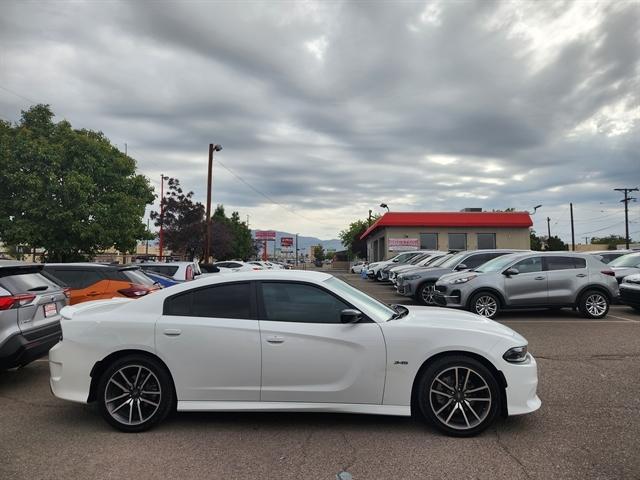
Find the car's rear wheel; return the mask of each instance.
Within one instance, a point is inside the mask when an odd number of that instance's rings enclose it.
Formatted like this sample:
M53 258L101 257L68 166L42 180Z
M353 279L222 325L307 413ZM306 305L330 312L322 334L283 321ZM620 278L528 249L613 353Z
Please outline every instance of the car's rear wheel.
M157 361L141 355L128 355L112 363L104 372L99 381L98 388L98 400L100 412L108 423L117 429L127 432L138 432L146 430L156 425L165 418L173 406L174 396L171 380L165 368Z
M435 305L435 282L427 282L418 287L416 294L416 298L421 304L430 306Z
M377 281L381 281L382 279L382 274L380 270L377 272L376 272L375 276L375 280Z
M597 319L605 317L609 310L610 302L606 295L596 290L589 290L582 295L579 300L578 307L583 316L587 318Z
M420 409L424 417L439 430L449 435L462 437L476 435L490 426L495 420L500 410L500 394L498 382L492 373L480 362L473 358L461 355L453 355L437 359L425 370L419 382L418 400Z
M496 294L488 292L481 292L474 295L471 300L469 305L472 312L490 319L494 319L498 314L500 310L500 301Z

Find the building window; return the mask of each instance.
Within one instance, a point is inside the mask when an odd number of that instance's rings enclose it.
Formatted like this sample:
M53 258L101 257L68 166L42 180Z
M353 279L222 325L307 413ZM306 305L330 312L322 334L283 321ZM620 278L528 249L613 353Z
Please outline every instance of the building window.
M448 233L448 250L467 250L467 233Z
M438 233L420 233L420 249L429 250L438 250Z
M496 233L477 233L477 249L496 249Z

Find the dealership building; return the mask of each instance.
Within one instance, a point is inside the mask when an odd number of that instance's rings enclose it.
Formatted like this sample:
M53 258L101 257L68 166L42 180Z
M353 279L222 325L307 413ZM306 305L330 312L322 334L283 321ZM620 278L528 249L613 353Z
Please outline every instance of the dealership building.
M367 244L368 261L378 261L390 258L402 251L422 249L447 251L452 250L491 249L499 248L530 249L530 228L533 222L528 212L484 212L467 210L459 212L387 212L368 228L361 237Z

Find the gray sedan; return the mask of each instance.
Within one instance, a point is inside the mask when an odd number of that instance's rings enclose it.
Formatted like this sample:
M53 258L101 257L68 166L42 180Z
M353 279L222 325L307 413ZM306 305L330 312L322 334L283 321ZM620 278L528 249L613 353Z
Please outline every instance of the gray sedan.
M482 316L493 318L503 309L534 308L555 308L570 307L577 308L586 318L603 318L607 313L611 302L618 297L618 286L612 270L593 255L564 252L531 252L504 256L491 261L473 271L454 273L442 276L436 284L435 300L439 305L467 309Z

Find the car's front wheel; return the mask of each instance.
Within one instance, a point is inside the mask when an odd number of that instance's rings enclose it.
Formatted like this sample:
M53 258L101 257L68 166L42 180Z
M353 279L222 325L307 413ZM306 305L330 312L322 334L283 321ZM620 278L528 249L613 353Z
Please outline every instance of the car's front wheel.
M605 317L608 313L610 304L608 298L600 292L596 290L591 290L584 293L581 297L578 304L579 310L585 318L597 319Z
M453 355L437 359L425 370L420 379L418 399L420 410L424 417L439 430L449 435L462 437L476 435L490 426L495 420L500 410L500 394L498 382L492 373L480 362L473 358L461 355Z
M416 298L421 304L430 306L435 305L435 282L427 282L418 287L416 294Z
M156 425L165 418L173 406L174 396L171 380L165 368L157 361L141 355L128 355L112 363L104 372L100 378L98 386L98 401L101 414L109 424L118 429L127 432L138 432L146 430Z
M469 305L472 312L487 318L493 319L498 315L500 308L500 300L495 294L488 292L480 292L472 297Z

